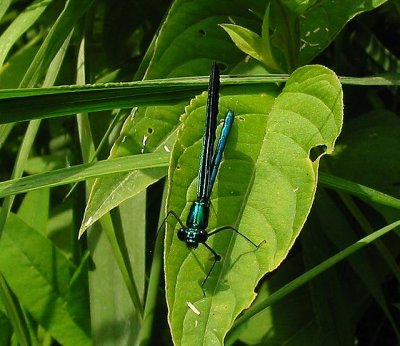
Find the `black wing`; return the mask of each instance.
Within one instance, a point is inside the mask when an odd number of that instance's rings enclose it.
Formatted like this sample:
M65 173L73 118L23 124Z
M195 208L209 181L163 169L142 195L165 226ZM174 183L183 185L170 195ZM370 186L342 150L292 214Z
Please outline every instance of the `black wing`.
M210 194L210 182L212 171L212 160L214 152L214 145L216 137L217 120L218 110L219 93L220 77L218 65L214 62L211 70L208 89L208 94L206 112L205 130L204 131L202 152L200 158L200 165L198 175L197 198L199 200L208 199Z

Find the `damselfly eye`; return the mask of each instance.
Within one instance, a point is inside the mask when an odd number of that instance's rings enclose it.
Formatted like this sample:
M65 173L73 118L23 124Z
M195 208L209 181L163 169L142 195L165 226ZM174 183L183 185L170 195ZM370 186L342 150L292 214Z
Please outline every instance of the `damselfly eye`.
M208 238L208 234L207 231L203 230L202 229L198 236L197 240L201 243L205 243L206 242Z
M179 240L184 241L186 240L186 233L184 229L182 228L180 228L177 232L177 236Z

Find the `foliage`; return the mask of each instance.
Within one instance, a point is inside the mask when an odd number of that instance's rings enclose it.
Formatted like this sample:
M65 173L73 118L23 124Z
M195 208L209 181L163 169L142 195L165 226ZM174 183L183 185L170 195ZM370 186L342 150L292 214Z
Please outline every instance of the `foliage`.
M0 151L0 196L3 200L0 215L0 343L28 345L129 345L138 344L215 345L230 344L269 345L277 344L306 345L397 344L400 340L397 304L400 274L396 260L400 250L395 229L399 224L399 108L396 97L399 75L398 51L400 5L394 1L297 0L163 1L95 1L7 0L0 2ZM166 210L172 210L184 220L195 196L198 159L204 123L207 77L212 61L217 61L222 69L220 117L230 108L236 116L212 197L210 228L231 224L256 242L267 241L258 250L227 231L210 238L209 243L222 257L205 286L206 297L199 287L212 262L204 245L191 252L176 238L176 222L169 218L166 229L155 233ZM164 256L166 291L161 273Z

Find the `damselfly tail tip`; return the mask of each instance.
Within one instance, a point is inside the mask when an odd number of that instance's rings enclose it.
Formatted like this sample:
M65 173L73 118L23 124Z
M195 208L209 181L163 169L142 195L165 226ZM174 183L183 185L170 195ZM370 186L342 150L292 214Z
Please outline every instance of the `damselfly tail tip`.
M214 75L218 75L218 78L220 73L218 63L215 61L213 61L211 71L212 69L212 74Z

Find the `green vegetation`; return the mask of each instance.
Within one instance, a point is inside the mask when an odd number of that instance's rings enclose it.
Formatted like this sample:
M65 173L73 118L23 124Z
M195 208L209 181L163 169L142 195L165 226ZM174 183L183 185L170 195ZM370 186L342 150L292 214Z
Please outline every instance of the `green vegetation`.
M399 75L400 5L398 1L294 0L166 1L6 0L0 1L0 199L0 345L9 345L261 345L390 345L400 343L398 300L400 242L395 228L400 225L400 128L398 95ZM166 210L173 210L184 220L196 193L196 181L209 71L213 60L219 63L221 71L220 117L230 108L236 115L212 196L210 229L230 224L257 242L266 241L258 250L228 231L210 238L210 244L222 256L205 286L205 298L200 286L213 261L204 245L191 252L176 237L177 222L169 220L165 231L156 232Z

